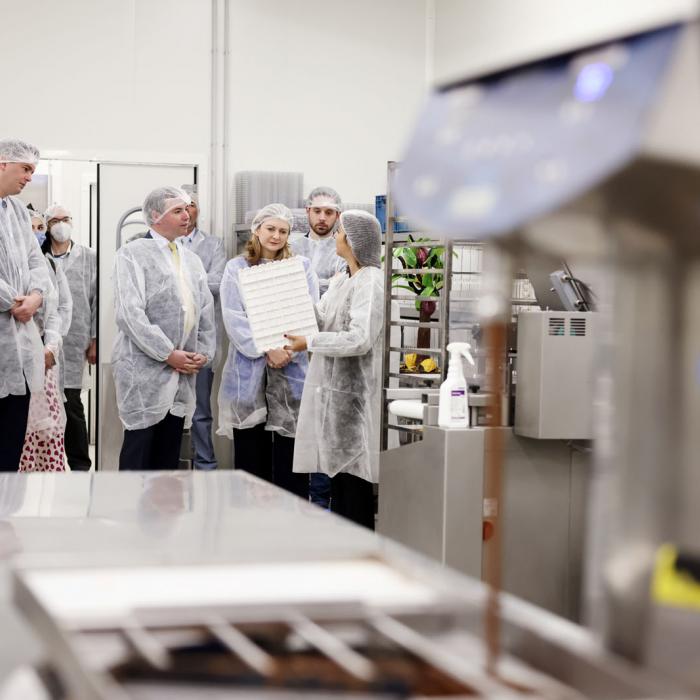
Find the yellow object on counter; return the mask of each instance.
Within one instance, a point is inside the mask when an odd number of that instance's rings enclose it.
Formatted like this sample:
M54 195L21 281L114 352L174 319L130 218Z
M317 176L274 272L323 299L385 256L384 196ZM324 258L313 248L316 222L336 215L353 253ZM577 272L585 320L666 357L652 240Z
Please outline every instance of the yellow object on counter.
M417 365L417 354L413 353L405 354L405 363L406 367L410 370L415 370Z

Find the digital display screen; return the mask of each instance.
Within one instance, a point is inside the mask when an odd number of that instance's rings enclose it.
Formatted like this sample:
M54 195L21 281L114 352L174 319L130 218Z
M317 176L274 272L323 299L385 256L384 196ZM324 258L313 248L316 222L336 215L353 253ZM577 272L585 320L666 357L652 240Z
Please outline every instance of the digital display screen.
M646 117L653 103L679 33L676 26L634 36L503 71L432 94L420 115L394 182L398 208L416 225L462 240L482 240L508 232L538 216L554 210L583 193L625 165L633 157L639 145Z

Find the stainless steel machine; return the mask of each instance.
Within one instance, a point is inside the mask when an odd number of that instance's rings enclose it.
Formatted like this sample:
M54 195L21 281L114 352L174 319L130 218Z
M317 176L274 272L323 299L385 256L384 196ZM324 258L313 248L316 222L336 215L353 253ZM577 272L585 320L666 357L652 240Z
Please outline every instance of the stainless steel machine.
M502 524L504 543L503 564L504 590L570 620L581 621L580 609L586 501L591 478L591 457L589 447L554 440L542 441L515 435L511 427L500 428L505 446L504 484L505 490L501 505L485 497L486 431L492 429L481 427L462 430L425 426L422 440L383 453L380 468L378 531L459 571L481 580L492 543L492 526L498 518Z
M396 197L403 212L417 223L462 239L493 240L492 249L514 265L525 253L537 250L587 262L607 271L608 285L599 289L600 333L593 428L595 456L591 480L585 577L587 616L610 648L641 665L674 675L699 691L698 663L687 652L688 640L700 638L699 572L700 421L700 322L695 309L700 286L700 207L700 141L694 136L700 112L700 27L694 22L630 28L630 35L609 36L607 42L471 80L445 85L431 97L409 143L396 184ZM504 294L493 291L484 306L486 320L496 328L502 319Z
M518 315L517 366L517 379L515 389L515 435L552 440L590 440L593 436L593 397L595 357L600 338L596 331L598 313L550 311L532 311Z

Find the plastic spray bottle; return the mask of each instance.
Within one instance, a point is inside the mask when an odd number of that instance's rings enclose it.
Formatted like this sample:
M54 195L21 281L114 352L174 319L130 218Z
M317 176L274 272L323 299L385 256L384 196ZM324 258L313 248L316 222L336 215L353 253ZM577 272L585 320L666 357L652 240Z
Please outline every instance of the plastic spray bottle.
M461 358L463 356L474 366L475 362L470 352L470 344L462 342L455 342L448 344L447 349L450 355L447 377L440 387L439 398L438 425L444 428L469 428L469 416L467 392L467 383L464 375Z

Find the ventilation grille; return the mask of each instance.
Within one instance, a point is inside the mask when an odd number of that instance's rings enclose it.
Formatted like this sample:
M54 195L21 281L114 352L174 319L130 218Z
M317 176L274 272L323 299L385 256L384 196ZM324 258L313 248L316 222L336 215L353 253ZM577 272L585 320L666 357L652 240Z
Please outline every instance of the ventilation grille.
M548 335L553 336L561 336L565 335L565 320L566 319L562 318L553 317L549 319Z
M570 321L570 335L579 337L586 336L586 318L571 318Z

